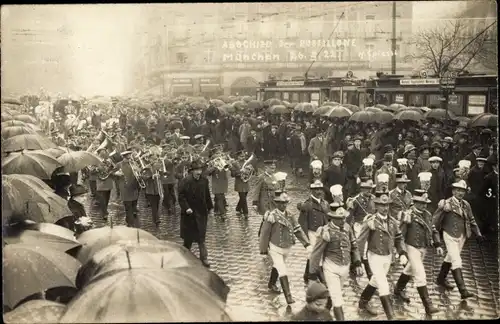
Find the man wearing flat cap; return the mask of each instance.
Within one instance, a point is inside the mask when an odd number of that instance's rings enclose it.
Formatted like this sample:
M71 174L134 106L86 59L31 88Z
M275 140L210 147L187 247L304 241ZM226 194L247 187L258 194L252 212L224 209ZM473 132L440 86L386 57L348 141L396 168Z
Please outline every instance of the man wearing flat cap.
M468 154L468 155L464 157L464 160L468 160L471 161L471 168L475 166L477 158L480 157L481 151L483 150L483 146L481 144L477 143L472 146L472 152Z
M213 209L213 205L210 193L209 182L206 178L202 176L203 170L203 165L199 160L195 160L190 163L190 169L191 173L184 180L179 183L178 199L181 210L180 236L184 241L184 247L191 249L193 242L198 243L200 254L200 259L205 267L210 267L208 260L208 252L205 243L209 212Z
M396 176L397 170L393 165L393 156L387 152L384 156L383 161L383 165L376 171L375 176L376 177L380 174L388 174L389 176L389 190L395 189L396 185Z
M343 152L338 151L333 154L331 163L329 167L323 172L322 182L327 189L334 185L338 185L345 186L347 179L347 172L342 164L343 156ZM333 202L331 195L328 190L327 194L326 199L329 203Z

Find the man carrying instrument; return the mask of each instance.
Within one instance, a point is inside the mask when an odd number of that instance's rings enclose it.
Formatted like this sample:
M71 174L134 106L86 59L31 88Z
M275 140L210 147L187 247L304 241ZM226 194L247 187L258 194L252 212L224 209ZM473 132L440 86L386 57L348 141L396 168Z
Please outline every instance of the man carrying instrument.
M103 162L97 169L96 180L96 194L98 202L101 217L105 220L107 220L107 216L109 215L108 206L112 190L114 185L113 178L109 176L109 174L111 167L108 153L106 148L100 148L97 153Z
M228 191L228 174L230 165L220 165L220 163L230 163L222 159L220 153L222 153L222 147L219 145L216 146L218 152L216 152L212 158L213 159L206 171L207 176L211 176L212 191L214 195L214 215L221 218L221 220L224 220L226 213L226 199L225 195Z
M128 150L122 153L123 160L121 164L121 169L123 173L123 177L121 177L120 185L121 187L121 197L125 208L126 218L126 222L128 227L139 227L137 216L137 204L139 193L139 188L138 179L140 170L136 170L132 168L130 157L131 159L132 150Z
M231 176L235 178L234 185L234 190L239 194L239 199L236 208L236 214L243 214L245 218L248 218L248 213L247 196L249 189L249 185L248 181L244 176L247 171L246 168L253 168L249 161L246 165L247 157L246 151L243 150L238 152L237 162L232 165L231 172Z
M151 208L152 216L152 220L154 224L158 227L160 223L159 214L159 204L163 194L163 189L159 173L159 169L158 165L152 165L154 166L149 166L142 170L141 175L144 181L146 186L145 191L145 197L148 202Z
M194 155L195 151L192 145L189 144L190 140L190 137L188 136L181 136L182 144L178 147L178 151L183 152L189 155Z
M274 205L273 201L274 197L274 193L277 188L277 183L273 175L276 168L276 160L265 160L264 163L264 171L257 179L255 186L253 186L251 191L249 195L251 199L253 207L257 212L259 214L263 216L265 212L274 209Z

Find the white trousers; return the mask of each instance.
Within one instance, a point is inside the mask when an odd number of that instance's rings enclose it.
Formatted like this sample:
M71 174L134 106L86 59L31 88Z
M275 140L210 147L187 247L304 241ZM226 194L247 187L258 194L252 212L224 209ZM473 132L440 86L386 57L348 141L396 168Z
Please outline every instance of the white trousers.
M343 284L347 278L349 273L349 265L342 266L337 264L329 259L325 259L323 265L324 274L329 293L332 300L333 307L339 307L343 306Z
M389 284L387 279L387 275L391 266L392 254L386 255L378 255L369 251L367 253L367 258L372 272L372 276L369 282L369 284L379 290L379 296L385 296L390 294Z
M361 243L362 246L358 246L359 251L362 259L366 259L366 257L368 246L368 242L366 241ZM362 224L361 222L357 222L353 224L353 228L354 234L357 240L359 237L361 232Z
M279 277L283 277L288 275L287 271L286 260L290 252L291 248L281 248L271 243L269 245L269 255L273 263L273 267L276 268L279 274Z
M403 271L404 275L412 276L416 287L422 287L427 285L426 274L425 268L423 262L424 258L426 254L426 248L416 248L412 246L408 245L407 246L408 262Z
M466 239L464 235L460 236L459 238L455 238L449 235L445 232L443 232L443 239L446 247L447 253L444 259L445 262L451 263L451 270L462 268L462 260L460 255Z
M308 236L310 244L307 248L308 255L308 259L310 258L311 254L316 243L318 239L317 233L313 231L308 231ZM321 259L319 263L319 267L323 265L323 260ZM319 239L321 239L320 237Z

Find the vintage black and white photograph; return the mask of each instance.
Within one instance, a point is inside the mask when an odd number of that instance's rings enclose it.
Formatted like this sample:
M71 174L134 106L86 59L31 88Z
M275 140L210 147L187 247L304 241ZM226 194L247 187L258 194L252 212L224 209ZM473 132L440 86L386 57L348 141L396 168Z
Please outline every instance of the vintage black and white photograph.
M429 320L492 320L499 317L498 98L497 2L492 0L460 1L244 2L197 3L1 5L1 125L3 322L8 323L106 323Z

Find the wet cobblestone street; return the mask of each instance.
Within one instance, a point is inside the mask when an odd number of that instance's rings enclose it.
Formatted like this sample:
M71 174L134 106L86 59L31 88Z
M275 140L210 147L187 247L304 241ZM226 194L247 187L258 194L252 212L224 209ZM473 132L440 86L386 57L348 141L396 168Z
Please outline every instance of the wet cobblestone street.
M236 215L235 208L238 197L231 178L229 185L228 204L228 213L225 221L215 218L212 213L209 217L207 237L206 241L212 270L217 273L224 279L231 289L228 299L229 306L243 306L270 320L279 320L286 313L286 304L283 294L275 295L268 292L267 286L270 264L268 258L259 254L257 234L261 220L260 216L251 211L248 220ZM491 319L499 317L498 296L498 257L494 251L490 251L491 242L480 247L472 237L467 242L462 252L464 278L468 288L475 296L467 301L466 305L461 303L458 289L444 293L433 283L439 270L443 258L429 251L425 260L430 294L433 302L441 311L433 319ZM166 211L160 216L161 223L157 229L152 220L151 214L142 193L138 204L141 227L159 238L182 243L179 234L180 211L177 204L176 216L167 216ZM296 244L293 248L288 262L293 296L296 302L292 307L293 311L298 311L305 303L305 287L302 278L307 257L306 251L301 244ZM385 315L369 318L358 312L357 305L361 291L368 282L364 276L358 280L359 286L351 281L344 283L344 311L346 320L385 319ZM415 286L410 282L407 288L407 294L413 301L408 305L395 304L395 310L401 319L416 320L427 319ZM288 192L292 199L288 210L297 214L296 204L306 199L309 195L306 177L297 179L289 173ZM109 210L115 224L125 225L124 207L113 190ZM104 226L105 222L99 216L92 199L88 199L87 208L97 227ZM403 268L397 263L390 271L389 282L394 286ZM375 296L371 301L382 310L379 299ZM196 243L193 248L193 253L198 254Z

